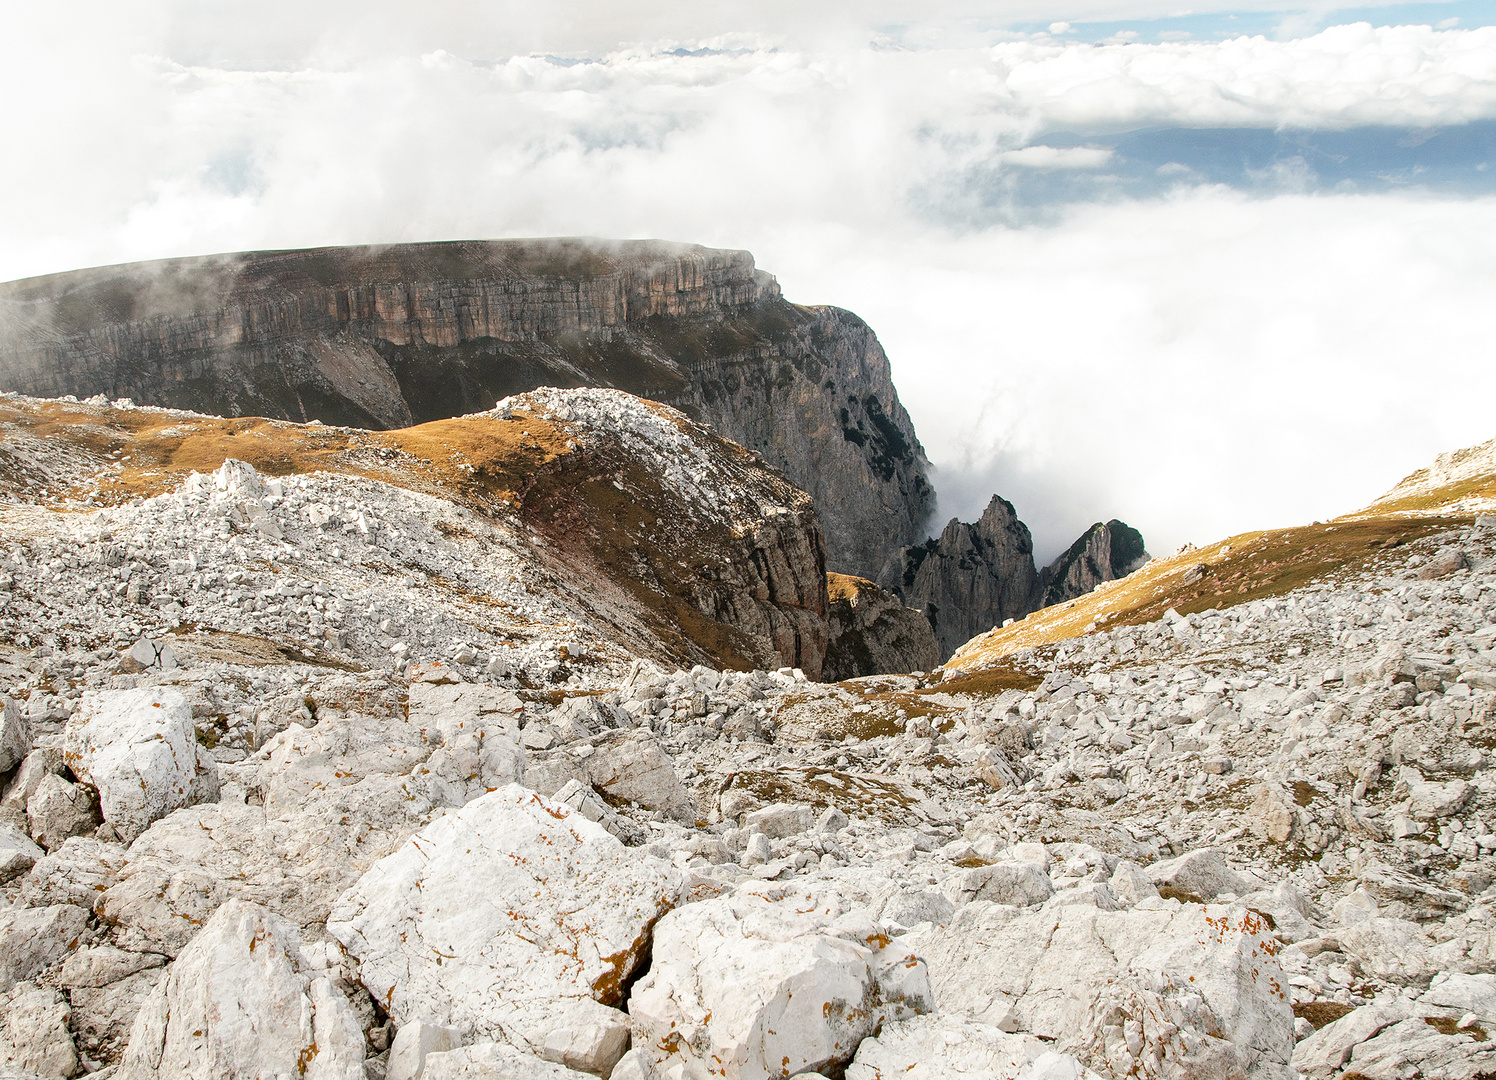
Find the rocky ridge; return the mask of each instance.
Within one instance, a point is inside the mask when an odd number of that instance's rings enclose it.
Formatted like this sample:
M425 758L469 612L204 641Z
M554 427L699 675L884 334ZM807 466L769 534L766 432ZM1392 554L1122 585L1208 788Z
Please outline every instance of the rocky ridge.
M979 633L1042 608L1085 595L1102 583L1125 577L1150 559L1140 533L1118 520L1095 524L1043 570L1035 567L1031 534L1008 502L995 494L976 523L964 523L953 517L938 537L907 548L885 565L879 582L909 607L925 614L934 631L942 661Z
M23 431L14 414L43 406L7 398L16 454L0 525L10 587L0 660L0 764L10 765L0 803L0 1062L19 1076L289 1075L390 1080L499 1076L554 1080L801 1076L1063 1078L1475 1078L1495 1070L1496 972L1490 932L1496 877L1496 521L1425 490L1425 506L1240 537L1175 557L976 639L939 672L816 684L789 666L741 671L675 659L644 611L579 592L549 534L524 517L556 460L594 447L631 449L694 514L738 520L735 459L657 407L595 391L530 397L433 433L331 434L322 470L271 477L233 461L193 475L184 461L218 439L271 443L275 428L201 429L202 417L154 414L137 446L175 445L176 464L120 462L88 504L37 497L67 463L112 455L61 434L89 405ZM529 433L523 467L474 458L462 424ZM395 548L360 539L359 517L437 573L411 586L383 567ZM126 561L77 543L107 526ZM393 466L389 448L413 491L361 473ZM454 526L447 547L415 526L420 517ZM158 558L190 532L196 562Z
M233 254L91 269L0 284L0 389L43 395L104 396L199 412L390 429L486 410L499 398L545 386L611 386L674 406L759 454L816 499L834 569L872 576L894 550L921 537L934 501L924 453L894 389L886 356L866 323L839 308L793 306L747 253L654 241L565 240L436 243Z

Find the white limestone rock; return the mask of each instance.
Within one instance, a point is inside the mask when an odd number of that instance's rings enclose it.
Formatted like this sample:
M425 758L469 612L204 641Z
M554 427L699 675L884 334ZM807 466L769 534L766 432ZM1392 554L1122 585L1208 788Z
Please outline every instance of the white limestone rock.
M845 1074L846 1080L943 1080L947 1077L969 1077L976 1080L1035 1076L1031 1066L1052 1053L1048 1043L1030 1034L1010 1034L998 1028L952 1015L943 1014L921 1016L884 1025L876 1036L864 1039ZM1093 1080L1097 1075L1085 1069L1069 1055L1063 1055L1074 1063L1075 1077ZM1058 1063L1043 1062L1045 1068Z
M0 808L25 813L28 802L45 776L54 773L60 774L65 767L64 755L60 747L42 747L34 749L25 756L5 791L4 798L0 800Z
M7 823L0 822L0 883L7 882L29 871L45 854L41 848L19 829Z
M118 1075L121 1080L145 1080L158 1076L217 1078L290 1075L315 1080L363 1080L364 1038L350 1004L326 977L311 974L296 926L248 901L233 900L219 908L181 955L139 1012Z
M118 873L126 865L127 857L124 847L90 838L74 836L36 862L22 882L18 899L29 907L42 907L53 904L68 904L91 908L102 893L115 883Z
M539 1054L555 1029L579 1026L579 1015L603 1026L622 1017L604 1003L613 1003L647 947L650 926L677 901L681 881L664 861L626 848L598 824L517 785L508 785L438 819L393 854L379 861L337 901L327 921L328 929L360 963L361 982L399 1024L418 1018L489 1038L499 1037Z
M217 766L196 740L191 707L184 695L173 689L143 688L134 690L86 693L65 734L66 761L80 780L98 789L102 815L126 843L133 841L155 820L192 802L204 785L198 773L212 778L205 786L216 798Z
M1222 893L1240 893L1244 886L1244 878L1230 867L1223 853L1215 849L1201 848L1169 860L1154 863L1146 868L1150 881L1157 888L1169 887L1198 896L1206 900L1212 900Z
M948 880L944 887L946 896L954 905L978 900L1014 905L1028 905L1042 903L1054 895L1054 886L1049 876L1041 865L1033 862L1007 860L996 863L965 869Z
M32 750L30 729L24 714L16 702L6 695L0 710L0 773L8 772L18 766Z
M417 1019L399 1027L386 1062L385 1080L420 1080L429 1054L460 1048L462 1041L461 1034L457 1029L433 1024Z
M492 1042L482 1042L461 1048L432 1054L426 1058L421 1080L596 1080L592 1075L546 1061L508 1045Z
M27 802L26 808L28 827L35 840L49 850L59 848L67 839L95 832L99 822L97 805L93 790L80 784L74 784L55 774L47 774L42 777Z
M1054 1040L1054 1050L1074 1054L1103 1076L1126 1077L1149 1060L1163 1076L1236 1075L1287 1080L1293 1036L1286 981L1275 957L1278 946L1264 919L1240 906L1202 905L1153 900L1128 910L1111 912L1084 905L1050 907L1034 912L979 901L961 909L948 927L913 932L901 941L927 958L937 1007L982 1022Z
M34 978L45 969L63 958L76 947L87 925L88 912L83 908L72 905L54 905L41 908L15 908L0 912L0 992L7 991L17 983Z
M926 1012L932 1007L923 963L898 941L879 949L884 940L864 909L844 902L834 891L811 893L791 885L753 883L726 895L671 911L655 928L652 966L630 996L629 1009L642 1048L661 1069L674 1062L730 1078L780 1077L849 1061L861 1041L883 1021Z
M79 1062L70 1028L71 1011L66 999L55 990L22 983L4 1006L3 1022L0 1026L0 1065L50 1080L71 1077L78 1069Z

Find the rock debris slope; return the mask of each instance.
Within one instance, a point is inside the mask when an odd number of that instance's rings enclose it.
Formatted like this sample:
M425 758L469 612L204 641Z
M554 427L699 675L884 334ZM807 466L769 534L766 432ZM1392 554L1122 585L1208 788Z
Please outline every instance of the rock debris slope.
M814 519L773 476L668 410L610 391L546 391L515 397L490 414L381 434L90 404L5 398L0 755L0 1060L11 1075L678 1080L809 1077L1156 1078L1476 1078L1496 1072L1496 770L1496 521L1486 514L1496 473L1425 485L1406 503L1300 529L1246 535L1168 559L971 641L939 672L818 684L784 660L770 608L792 629L810 608L789 539L814 549ZM620 522L612 483L641 490L654 518ZM645 600L622 579L677 583L668 603Z
M887 358L872 331L849 311L790 304L748 253L657 241L567 240L434 243L235 254L92 269L0 284L0 388L31 394L124 397L146 404L231 416L252 415L372 428L396 428L488 409L496 399L546 386L611 386L673 405L762 456L817 500L834 569L873 576L892 552L920 538L934 502L923 451L893 386Z

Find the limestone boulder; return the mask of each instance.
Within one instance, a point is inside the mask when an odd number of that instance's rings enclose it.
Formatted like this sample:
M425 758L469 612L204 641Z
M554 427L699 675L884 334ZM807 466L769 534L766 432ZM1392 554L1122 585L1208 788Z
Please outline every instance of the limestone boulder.
M1072 1055L1056 1055L1045 1041L1029 1034L1010 1034L998 1028L952 1015L937 1014L921 1016L884 1025L877 1035L863 1040L845 1074L845 1080L941 1080L948 1077L968 1077L979 1080L995 1077L1024 1077L1028 1080L1037 1074L1034 1066L1058 1073L1058 1066L1069 1063L1074 1080L1099 1080L1094 1073L1080 1065Z
M511 784L442 816L368 871L334 905L327 928L359 962L361 982L399 1025L420 1019L543 1054L559 1029L625 1027L628 1019L612 1007L647 949L652 924L676 903L682 883L664 861L626 848L600 825L529 790Z
M0 1024L0 1063L5 1067L48 1080L72 1077L78 1070L79 1063L70 1027L71 1011L67 1000L55 990L22 983L4 1006L3 1020Z
M0 821L0 882L7 882L29 871L44 854L43 850L18 828Z
M118 1074L121 1080L176 1076L227 1080L238 1077L298 1076L313 1080L363 1080L364 1038L352 1006L325 975L318 974L303 952L296 926L251 902L234 900L217 909L139 1010Z
M1242 906L1205 905L1153 899L1127 910L1105 911L1089 905L1048 906L1035 912L980 901L960 908L948 927L932 927L906 935L902 943L927 958L936 1005L945 1012L1050 1040L1055 1051L1072 1054L1101 1075L1120 1079L1144 1070L1166 1077L1243 1076L1288 1080L1294 1020L1286 998L1288 984L1275 957L1278 945L1265 919Z
M433 1053L426 1057L421 1080L595 1080L592 1075L543 1060L506 1044L487 1041L448 1051Z
M0 709L0 773L8 772L16 768L32 750L30 729L24 713L14 700L6 696Z
M1230 867L1223 853L1216 849L1202 848L1171 859L1154 863L1146 868L1151 883L1158 889L1171 888L1211 901L1222 893L1240 893L1246 885L1245 879Z
M97 828L100 819L96 796L91 788L69 782L59 775L47 774L42 777L26 805L28 828L36 841L49 850L60 847L67 839L91 833Z
M88 692L67 727L64 746L67 763L80 780L98 790L102 816L127 844L139 836L152 822L176 809L217 795L217 768L210 755L196 743L191 706L182 694L169 688L143 688L135 690Z
M923 962L898 941L888 943L860 906L842 901L834 892L814 893L793 885L756 883L724 896L671 911L655 928L652 966L630 996L629 1012L643 1051L661 1068L682 1065L690 1076L700 1071L731 1078L759 1080L844 1065L881 1022L926 1012L932 1006Z
M88 912L83 908L71 905L54 905L41 908L16 908L0 912L0 992L7 991L19 982L33 978L76 948L88 922Z

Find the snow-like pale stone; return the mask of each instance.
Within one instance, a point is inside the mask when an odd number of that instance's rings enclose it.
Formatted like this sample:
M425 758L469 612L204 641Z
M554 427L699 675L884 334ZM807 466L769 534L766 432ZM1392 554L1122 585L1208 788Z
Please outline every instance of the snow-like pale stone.
M1223 854L1217 850L1205 848L1189 852L1176 858L1152 864L1146 868L1150 880L1156 888L1171 887L1210 900L1224 892L1239 893L1243 886L1242 876L1232 870Z
M79 1063L69 1024L71 1011L66 1000L53 989L27 989L23 986L6 1006L0 1031L0 1076L8 1068L47 1080L62 1080L77 1073Z
M930 1000L923 962L896 941L879 951L883 940L868 916L843 903L836 893L809 895L802 889L765 883L672 911L655 927L652 967L630 995L629 1012L646 1052L661 1064L678 1057L691 1067L738 1080L766 1080L849 1060L863 1039L883 1021L928 1011Z
M145 688L134 690L87 693L67 727L65 745L66 761L80 780L98 789L102 816L128 844L155 820L193 801L194 789L199 772L212 776L210 790L217 795L217 766L196 741L191 705L177 690Z
M679 878L663 861L627 848L597 824L526 789L510 784L434 821L397 852L379 861L334 905L327 928L360 963L360 979L398 1024L418 1018L491 1038L500 1037L540 1053L554 1029L578 1026L579 1012L602 1024L619 1015L599 1002L613 1002L646 950L650 926L678 900Z
M65 768L64 756L60 747L35 748L25 756L0 801L0 807L25 813L28 801L46 775L55 773L60 774Z
M429 1054L460 1048L462 1042L461 1034L457 1029L433 1024L416 1019L400 1027L390 1048L386 1066L386 1080L420 1080Z
M426 1058L421 1080L596 1080L595 1076L546 1061L507 1045L493 1042L481 1042L458 1049L432 1054Z
M302 1076L309 1080L363 1080L364 1039L350 1004L325 977L309 975L296 926L250 902L234 900L222 905L183 952L138 1014L120 1069L119 1080L145 1080L162 1075L221 1080L244 1077Z
M1287 1080L1293 1016L1286 1000L1287 986L1275 957L1278 946L1264 919L1244 908L1152 900L1130 910L1109 912L1083 905L1052 907L1036 912L980 902L962 908L948 927L913 932L901 940L928 960L937 1007L944 1011L1055 1040L1055 1049L1083 1056L1093 1068L1124 1077L1148 1056L1158 1055L1166 1076L1233 1075ZM1134 1040L1126 1037L1128 1023L1138 1026Z
M1031 1066L1052 1053L1048 1043L1030 1034L1009 1034L993 1026L942 1013L885 1024L876 1037L864 1039L846 1073L846 1080L942 1080L947 1077L969 1077L973 1080L1027 1080L1035 1074ZM1083 1068L1069 1055L1063 1056L1075 1065L1075 1076L1090 1080L1097 1075ZM1040 1067L1058 1068L1059 1062L1045 1062Z
M1041 903L1053 896L1054 888L1050 878L1041 865L1033 862L1005 861L971 868L949 878L945 885L945 895L954 904L980 900L1020 906Z

